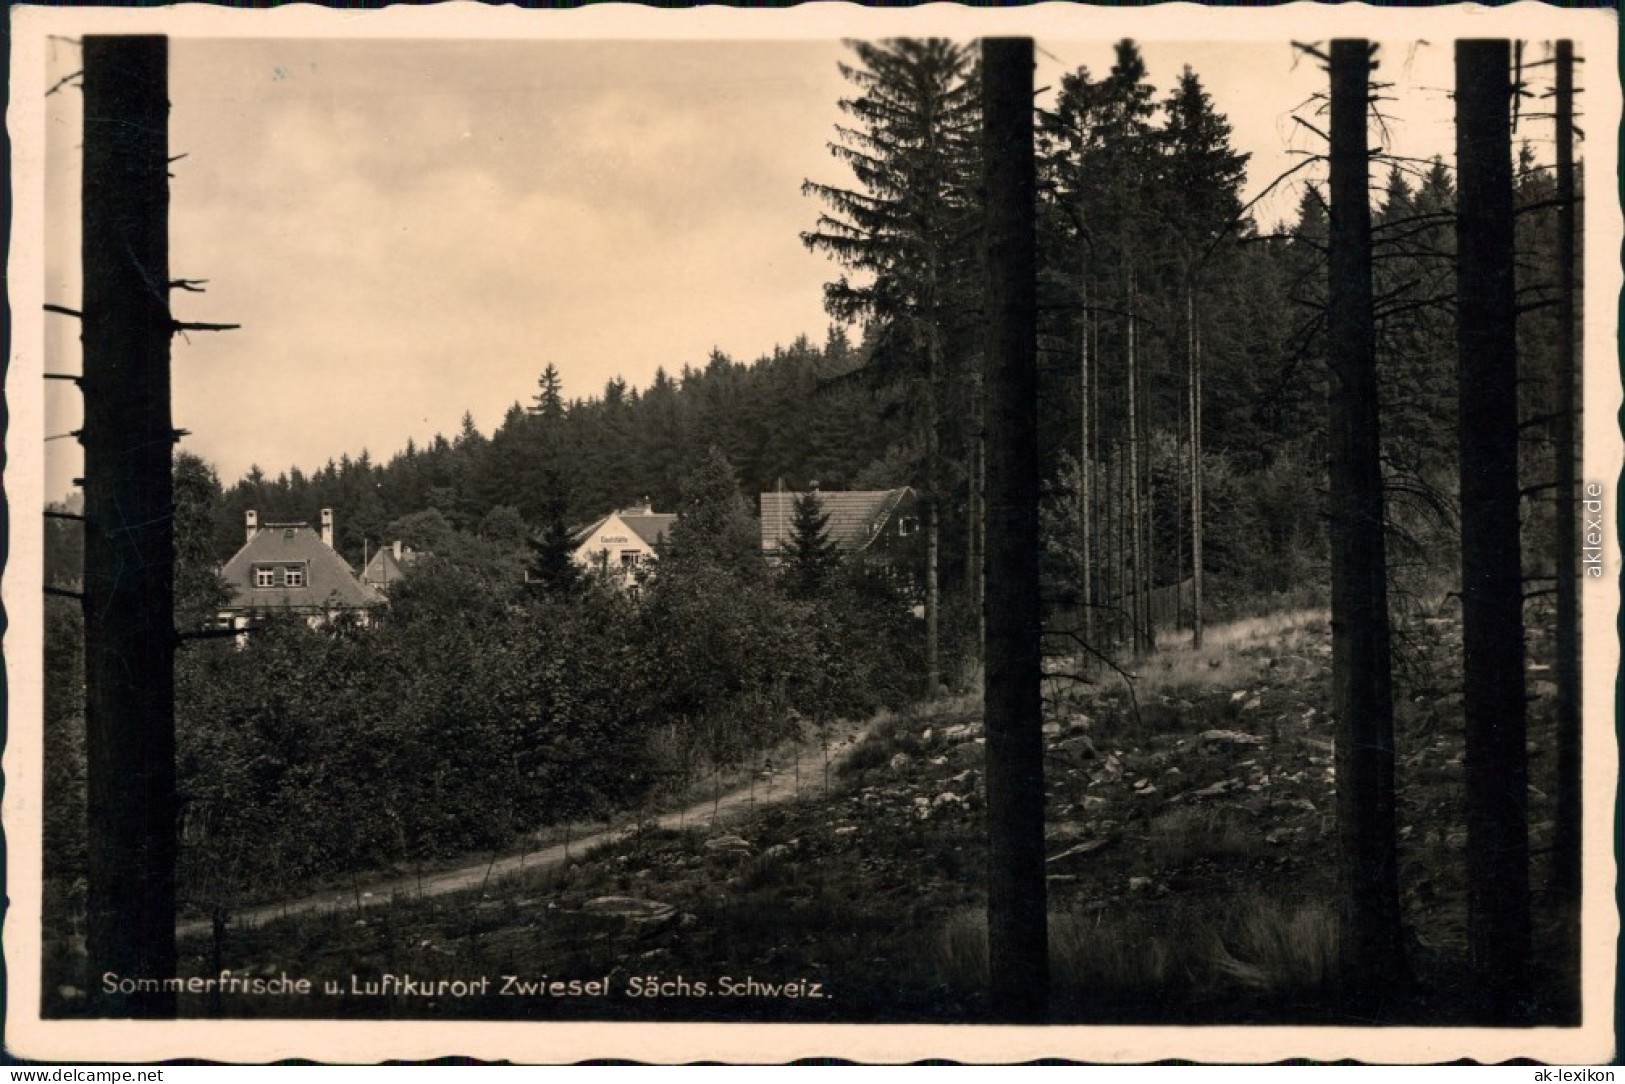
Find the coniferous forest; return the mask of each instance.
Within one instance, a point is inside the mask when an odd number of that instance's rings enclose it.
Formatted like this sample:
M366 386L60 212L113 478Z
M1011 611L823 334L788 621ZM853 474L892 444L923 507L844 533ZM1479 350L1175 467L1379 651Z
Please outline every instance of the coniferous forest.
M548 965L556 975L744 976L825 983L841 1000L737 1002L723 1019L936 1021L1001 1018L989 997L983 691L989 509L1009 495L990 491L984 55L974 42L901 39L849 43L830 174L806 178L803 245L829 259L828 333L746 359L715 352L641 386L572 387L546 362L498 423L316 464L263 464L234 479L182 449L173 460L178 975L297 959L309 975L503 973ZM1457 143L1424 158L1387 155L1377 111L1385 55L1364 41L1301 47L1299 62L1325 67L1325 96L1299 108L1314 149L1284 178L1257 178L1197 70L1150 71L1135 41L1121 40L1108 69L1071 69L1037 98L1032 123L1039 603L1049 991L1037 1018L1051 1022L1573 1024L1578 1020L1578 719L1575 526L1578 165L1513 128L1518 93L1560 98L1560 49L1457 50ZM68 597L46 604L46 1014L105 1013L84 944L97 858L86 816L85 617ZM244 543L244 523L312 523L332 509L336 549L355 570L398 541L417 556L368 620L265 617L242 635L208 635L231 594L218 571ZM354 999L313 1004L182 996L181 1014L714 1019L710 1002ZM678 516L636 589L570 560L583 525L642 503ZM909 531L859 553L837 547L816 493L912 489ZM69 593L92 574L72 501L46 522L47 583ZM774 563L762 557L759 495L796 492L790 543ZM1284 219L1262 222L1247 192L1295 192ZM437 874L467 867L462 896L424 890Z

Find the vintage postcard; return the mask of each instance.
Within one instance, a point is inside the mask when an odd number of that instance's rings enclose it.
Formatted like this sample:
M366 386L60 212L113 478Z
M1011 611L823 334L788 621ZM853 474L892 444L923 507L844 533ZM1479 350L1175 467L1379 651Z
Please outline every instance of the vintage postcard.
M387 10L12 8L12 345L6 379L6 1049L29 1059L692 1061L1324 1060L1597 1063L1613 1058L1619 428L1616 13L1599 7L1090 7L507 10L452 4Z

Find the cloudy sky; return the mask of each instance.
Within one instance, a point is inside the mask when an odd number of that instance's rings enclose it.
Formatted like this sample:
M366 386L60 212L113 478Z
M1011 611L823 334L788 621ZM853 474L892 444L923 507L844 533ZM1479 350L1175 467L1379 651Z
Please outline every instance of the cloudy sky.
M713 347L748 361L804 333L820 342L827 328L820 288L838 269L799 242L821 208L799 190L805 178L841 182L845 175L827 150L847 87L836 66L846 52L838 41L547 41L173 39L171 47L171 153L187 155L172 167L172 274L210 281L206 295L176 294L179 319L240 322L243 330L175 341L175 422L193 432L187 447L215 463L228 484L256 463L271 474L366 450L382 461L413 439L454 432L466 410L488 434L515 400L528 401L545 364L559 367L568 397L596 396L614 375L643 387L659 367L702 366ZM1291 117L1324 84L1325 74L1282 41L1144 45L1159 96L1190 63L1234 126L1236 147L1251 153L1250 194L1316 146ZM1387 44L1382 75L1394 81L1390 138L1400 154L1450 156L1450 45ZM52 95L47 115L47 301L77 301L79 96ZM1039 40L1041 87L1082 63L1101 76L1112 65L1110 41ZM77 370L77 341L70 321L46 322L47 369ZM47 494L64 494L79 466L76 445L59 440L47 454ZM51 384L46 430L59 433L78 425L76 395ZM52 41L46 68L53 79L79 67L75 45ZM1266 225L1296 204L1295 188L1262 205Z

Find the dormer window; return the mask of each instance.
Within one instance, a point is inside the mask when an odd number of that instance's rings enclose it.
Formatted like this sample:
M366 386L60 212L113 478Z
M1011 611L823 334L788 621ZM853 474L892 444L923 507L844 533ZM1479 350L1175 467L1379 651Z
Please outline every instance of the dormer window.
M275 568L270 566L254 566L254 585L258 588L269 588L275 586Z

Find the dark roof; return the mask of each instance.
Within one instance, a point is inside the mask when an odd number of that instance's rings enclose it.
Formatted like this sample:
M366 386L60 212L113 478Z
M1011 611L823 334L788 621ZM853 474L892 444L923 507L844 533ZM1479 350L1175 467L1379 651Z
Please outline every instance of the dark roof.
M905 499L913 494L909 487L882 491L817 491L823 512L829 516L825 537L845 552L861 551L871 544ZM770 555L787 546L793 537L795 504L803 493L779 491L761 494L761 535L763 552Z
M322 612L334 609L362 609L382 604L385 600L379 592L358 580L352 568L338 553L323 542L318 532L307 524L262 524L253 536L224 566L221 573L228 583L233 595L231 610L291 610ZM306 569L305 586L297 588L282 586L259 588L254 587L254 566L265 564L280 565L302 563Z
M618 511L602 517L575 532L573 540L578 546L587 543L610 518L617 518L642 540L653 547L663 540L677 519L677 515L672 513L656 513L641 507Z
M377 550L369 560L361 576L363 583L370 585L385 585L396 582L402 578L406 569L416 562L420 555L414 550L403 547L400 557L396 559L392 546L386 546Z

